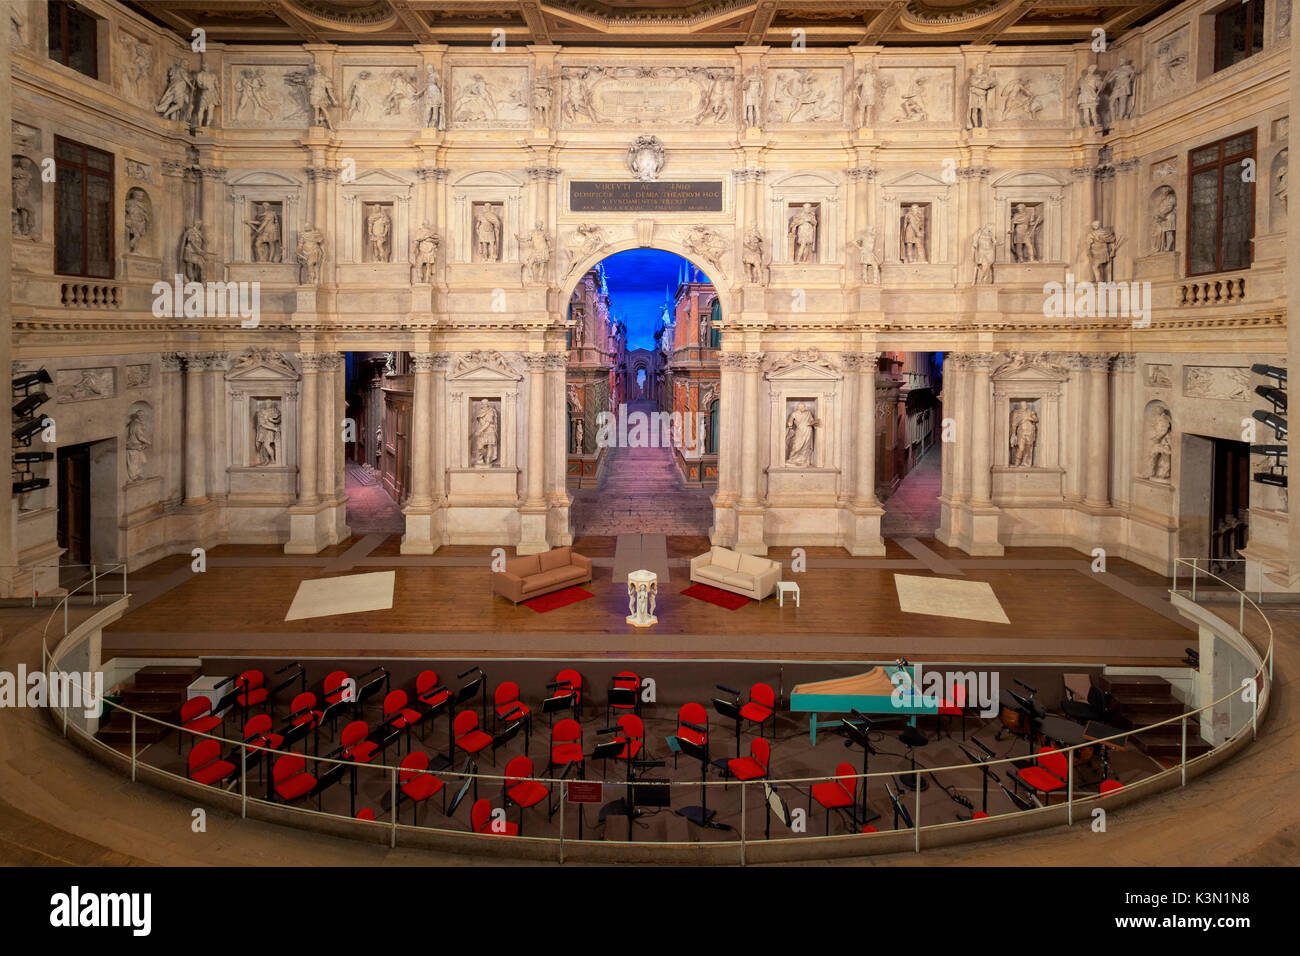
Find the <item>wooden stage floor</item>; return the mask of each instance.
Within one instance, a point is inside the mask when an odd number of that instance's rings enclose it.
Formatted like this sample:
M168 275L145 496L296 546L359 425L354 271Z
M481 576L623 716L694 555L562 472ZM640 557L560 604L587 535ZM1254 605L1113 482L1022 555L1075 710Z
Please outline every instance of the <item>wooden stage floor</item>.
M689 586L689 557L708 549L704 538L669 537L670 581L660 581L656 626L644 630L628 626L626 586L612 582L614 538L583 538L573 547L594 560L593 598L542 614L490 594L489 547L452 546L426 557L400 556L398 535L361 535L314 556L286 556L278 546L224 546L208 552L205 572L193 573L188 555L166 558L130 575L131 610L103 634L103 657L266 656L296 658L326 657L761 660L894 660L1051 663L1072 662L1118 666L1177 666L1196 634L1167 603L1168 579L1114 558L1105 573L1092 573L1089 557L1067 549L1013 548L1002 558L971 558L929 539L889 539L885 558L854 558L838 548L807 548L807 571L799 576L802 607L779 606L775 597L731 611L678 593ZM1011 622L1000 624L900 611L894 573L988 582ZM287 622L283 619L302 581L384 570L396 572L393 608ZM783 562L789 579L790 548L767 555Z

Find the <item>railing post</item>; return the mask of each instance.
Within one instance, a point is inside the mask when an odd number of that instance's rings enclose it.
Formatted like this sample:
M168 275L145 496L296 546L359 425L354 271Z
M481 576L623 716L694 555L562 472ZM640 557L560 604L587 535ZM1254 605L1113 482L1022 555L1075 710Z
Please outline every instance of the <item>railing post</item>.
M1180 785L1185 787L1186 783L1187 730L1187 721L1185 713L1180 719L1181 733L1180 756L1180 773L1181 781Z
M1244 627L1244 601L1245 597L1244 592L1241 592L1239 598L1239 622L1238 631L1243 637L1245 636Z
M392 767L391 772L390 807L391 826L390 831L390 848L395 848L396 842L397 812L398 812L397 795L397 767Z
M131 718L131 778L132 782L136 782L137 778L137 753L136 738L137 716L133 710Z
M914 852L919 853L920 849L920 803L921 785L920 772L919 769L914 772L914 791L915 795L914 812Z
M740 838L740 861L742 866L746 865L746 844L745 840L746 826L746 792L747 788L746 784L742 780L741 785L741 815Z
M1072 748L1067 753L1067 826L1072 826L1073 820L1073 787L1074 777L1073 762L1076 751Z
M1179 559L1175 558L1173 564L1172 591L1177 592L1177 578Z
M1194 603L1196 600L1197 572L1197 563L1198 559L1194 557L1192 560L1192 574L1191 599Z
M63 599L64 611L64 630L63 634L65 638L69 631L69 614L70 594Z
M561 789L559 809L559 863L564 864L564 820L565 798L567 789L565 783L561 780Z
M92 563L91 568L92 600L92 607L97 606L97 566Z
M247 746L241 743L241 773L240 777L241 789L241 817L246 819L247 815Z
M1252 710L1252 740L1257 740L1257 726L1259 699L1259 690L1255 686L1254 691ZM1251 677L1252 684L1254 684L1254 677Z

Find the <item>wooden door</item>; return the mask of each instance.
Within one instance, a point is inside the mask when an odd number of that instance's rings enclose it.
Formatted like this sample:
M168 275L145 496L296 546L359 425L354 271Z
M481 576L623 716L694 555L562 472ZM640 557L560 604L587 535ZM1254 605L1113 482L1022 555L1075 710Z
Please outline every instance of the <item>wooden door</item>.
M65 549L62 563L87 564L91 561L90 534L90 458L89 445L82 444L58 449L58 545Z

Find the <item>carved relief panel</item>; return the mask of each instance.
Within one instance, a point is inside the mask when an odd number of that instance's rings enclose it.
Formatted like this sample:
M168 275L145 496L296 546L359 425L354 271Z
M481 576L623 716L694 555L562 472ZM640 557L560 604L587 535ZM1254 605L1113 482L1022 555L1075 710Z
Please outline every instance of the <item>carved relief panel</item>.
M458 128L522 128L529 125L530 103L530 91L527 66L482 65L456 66L451 71L451 102L450 117L452 126Z
M877 111L881 124L932 125L949 125L955 122L955 95L956 79L955 68L950 66L918 67L899 67L885 66L878 70L880 87L877 97Z
M844 71L839 67L812 67L802 68L779 68L767 70L766 77L765 123L770 126L812 124L840 124L844 117L843 103Z
M991 98L992 125L1010 127L1041 123L1063 123L1069 115L1066 109L1065 67L1018 65L994 66L990 71L997 85Z
M311 124L313 115L307 96L307 81L311 65L309 60L292 63L278 62L249 58L226 58L223 65L225 88L223 99L223 126L235 127L305 128Z
M387 63L345 64L342 69L342 96L341 125L345 127L370 128L410 128L422 126L421 105L422 77L418 75L416 65Z
M561 75L559 111L560 121L566 126L665 124L693 125L734 122L736 79L732 68L624 65L613 64L563 68Z

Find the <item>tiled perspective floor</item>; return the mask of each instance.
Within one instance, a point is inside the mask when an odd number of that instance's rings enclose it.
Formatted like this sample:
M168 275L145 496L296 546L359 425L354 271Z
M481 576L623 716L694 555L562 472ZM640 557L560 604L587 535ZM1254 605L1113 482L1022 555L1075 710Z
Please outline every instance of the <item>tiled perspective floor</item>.
M405 532L405 520L399 504L393 501L376 475L354 465L349 465L346 474L346 492L349 498L347 505L347 521L353 532L359 534L377 533L386 534L400 534Z
M931 536L939 526L939 511L938 496L941 490L941 478L942 444L936 443L904 478L894 492L883 504L885 512L881 520L882 534L886 536Z

